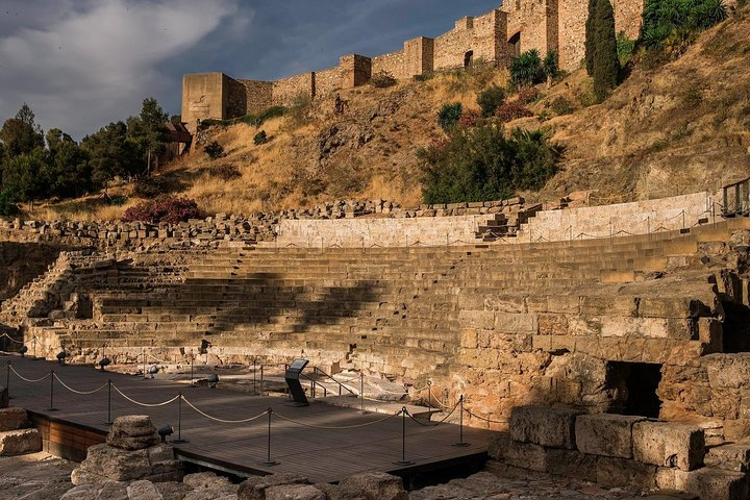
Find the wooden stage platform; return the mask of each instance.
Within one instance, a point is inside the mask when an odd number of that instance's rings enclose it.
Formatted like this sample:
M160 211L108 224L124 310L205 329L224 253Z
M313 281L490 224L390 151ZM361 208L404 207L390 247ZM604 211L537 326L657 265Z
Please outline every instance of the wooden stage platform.
M444 470L459 464L480 463L486 455L489 431L464 428L464 440L469 446L453 446L459 439L459 426L447 424L425 426L409 419L377 413L360 414L358 410L325 404L321 399L312 401L309 407L294 407L285 399L252 396L236 392L196 387L169 381L117 374L80 366L63 366L45 361L0 355L0 378L10 374L9 390L13 406L21 406L30 411L35 422L43 421L55 429L59 439L66 429L75 436L68 441L79 448L100 440L107 431L107 381L112 380L111 400L112 416L139 414L150 415L157 428L170 424L176 428L172 439L177 439L178 411L182 416L181 437L188 442L174 445L180 459L207 467L240 475L261 475L280 472L291 472L304 475L314 482L334 482L357 473L377 471L393 473L405 477ZM156 404L172 399L182 393L185 398L179 408L177 400L163 406L143 407L126 400L116 389L128 397L143 403ZM207 414L225 420L241 420L260 415L258 419L245 423L222 423L211 420L191 408L188 401ZM271 466L266 464L268 452L268 415L263 413L271 408L271 458L279 464ZM50 411L50 370L59 377L52 388L54 411ZM397 464L402 458L402 428L405 424L405 458L413 464ZM76 394L63 387L60 380L76 391L87 392L103 388L94 394ZM27 379L47 378L37 383L21 380L13 370ZM13 369L9 371L6 366L9 360Z

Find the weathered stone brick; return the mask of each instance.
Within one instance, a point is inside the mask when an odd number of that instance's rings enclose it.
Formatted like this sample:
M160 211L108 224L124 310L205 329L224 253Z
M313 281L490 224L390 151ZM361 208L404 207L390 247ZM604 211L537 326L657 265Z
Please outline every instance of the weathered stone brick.
M648 465L632 460L622 458L599 456L596 463L596 482L603 486L612 487L628 487L643 490L653 489L656 485L657 467L653 465Z
M559 408L553 408L542 406L523 406L514 408L511 415L510 428L511 439L520 442L538 444L546 447L570 449L575 449L575 419L581 412L575 410Z
M605 456L627 458L633 458L632 427L635 423L642 421L646 418L611 414L601 414L597 415L582 415L577 417L575 427L576 446L583 453Z
M707 467L736 472L747 472L750 464L750 444L725 444L710 448L704 458L704 462Z
M675 487L679 490L698 495L701 499L722 500L745 500L748 496L748 481L745 473L727 471L709 468L703 468L698 470L689 472L679 470L675 470Z
M663 422L651 422L646 421L634 423L632 431L633 437L633 457L638 461L663 467L675 467L687 471L693 470L702 465L705 452L704 433L702 429L686 425Z

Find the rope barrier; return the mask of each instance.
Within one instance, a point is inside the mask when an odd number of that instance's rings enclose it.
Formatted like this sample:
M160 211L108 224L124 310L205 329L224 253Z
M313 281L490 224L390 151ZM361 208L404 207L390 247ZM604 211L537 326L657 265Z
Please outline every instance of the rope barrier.
M449 413L443 418L439 421L426 423L420 421L414 417L407 411L406 415L413 421L418 424L425 427L436 427L441 424L442 424L455 412L456 408L460 405L460 401L456 403Z
M398 412L379 420L367 423L348 426L322 426L303 422L292 419L275 412L272 413L279 418L288 422L306 427L318 429L337 430L344 430L367 427L381 423L393 418L400 416L402 412L400 409Z
M468 409L464 409L465 412L472 417L489 423L500 424L507 424L507 420L505 421L500 421L494 420L476 415L469 410Z
M112 386L115 390L117 392L124 398L134 404L145 407L157 407L164 406L173 402L180 399L180 394L171 399L160 403L144 403L136 400L129 397L120 390L117 386L113 384Z
M3 333L0 337L4 337L17 344L23 345L25 343L22 341L18 341L14 339L9 335L7 333Z
M247 423L256 420L268 414L268 410L265 411L253 417L247 419L235 420L231 420L221 419L213 416L207 413L200 409L185 397L181 396L183 401L194 410L201 415L210 420L215 421L220 423L231 424L236 424Z
M105 383L97 389L90 391L80 391L73 388L68 385L54 372L54 377L64 388L73 393L80 395L91 395L99 392L107 387L109 383Z
M50 377L50 373L49 373L38 379L30 379L23 376L11 365L10 366L10 370L18 377L22 380L31 383L35 383L43 381Z

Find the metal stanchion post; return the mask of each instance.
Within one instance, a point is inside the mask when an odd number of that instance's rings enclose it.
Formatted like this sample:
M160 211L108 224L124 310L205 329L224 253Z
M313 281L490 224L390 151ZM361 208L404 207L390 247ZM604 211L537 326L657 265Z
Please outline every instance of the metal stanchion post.
M406 443L405 439L406 435L406 418L408 413L406 407L404 406L401 411L402 419L402 456L400 461L393 462L394 464L404 466L408 465L412 465L415 463L406 459Z
M254 356L253 360L253 364L252 368L253 374L253 395L257 395L256 388L256 359Z
M181 434L181 422L182 410L181 412L182 405L182 401L183 397L181 391L178 395L178 432L177 439L170 442L177 444L181 444L188 443L188 440L182 439Z
M36 351L37 339L35 335L32 340L33 348L33 356L35 360L36 358Z
M459 407L460 411L459 416L459 441L453 444L453 446L460 447L468 447L470 443L464 442L463 435L463 424L464 402L464 397L465 396L461 395L459 401Z
M111 416L111 390L112 384L111 379L108 379L107 384L107 418L105 422L105 425L111 425L113 422Z
M260 368L260 395L262 395L264 391L264 368L262 365Z
M432 382L433 381L429 380L427 382L428 393L428 397L427 402L428 407L432 408L432 401L431 388Z
M147 379L147 364L146 349L142 347L143 363L143 379Z
M57 411L57 409L55 408L53 403L54 399L54 370L50 370L50 405L48 409L48 411L52 412L53 411Z
M11 363L10 361L7 361L6 366L6 388L7 390L9 395L9 399L13 399L10 395L10 390L9 383L10 379Z
M194 355L191 355L191 376L190 387L195 387L194 368Z
M267 454L266 461L262 462L261 461L261 465L270 466L275 466L280 463L272 459L271 454L271 436L272 420L272 416L273 410L269 407L267 411L268 417L267 447Z

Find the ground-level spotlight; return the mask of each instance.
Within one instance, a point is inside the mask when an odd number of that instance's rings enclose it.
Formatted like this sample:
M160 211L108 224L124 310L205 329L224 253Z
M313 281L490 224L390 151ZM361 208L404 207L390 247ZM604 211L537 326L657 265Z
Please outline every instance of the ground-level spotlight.
M162 443L166 443L166 438L174 433L174 429L172 425L167 425L163 427L162 427L157 430L157 432L161 439Z
M107 357L105 357L100 360L99 360L98 364L102 371L104 371L106 366L110 365L111 364L111 360Z
M216 374L209 374L206 379L208 384L209 389L210 388L216 388L219 381L219 376Z
M151 365L148 370L148 375L149 373L151 379L153 379L156 374L158 374L158 373L160 369L157 365Z
M66 357L66 355L65 351L60 351L57 355L56 357L60 365L63 365Z
M19 354L23 357L25 357L25 355L28 351L28 347L25 345L23 345L19 350Z

